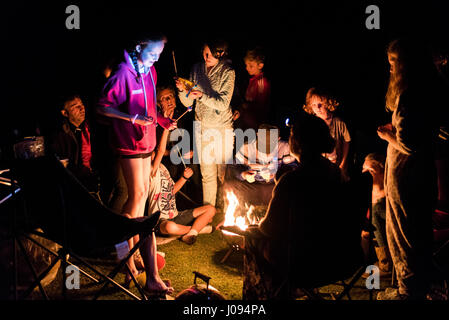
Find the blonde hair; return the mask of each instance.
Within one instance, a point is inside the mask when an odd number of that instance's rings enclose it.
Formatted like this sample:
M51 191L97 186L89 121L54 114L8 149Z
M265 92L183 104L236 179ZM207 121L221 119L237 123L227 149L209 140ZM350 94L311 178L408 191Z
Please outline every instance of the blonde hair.
M394 111L397 107L401 95L408 89L412 87L424 91L434 91L439 84L440 78L428 46L425 40L421 39L406 38L402 38L390 42L387 48L387 55L395 55L396 60L395 67L390 75L390 79L385 99L387 110Z
M385 98L385 106L388 111L394 111L397 107L400 95L403 93L406 87L404 76L404 67L403 63L402 58L403 53L401 51L400 44L399 40L395 40L390 42L387 49L387 54L390 55L395 54L397 57L397 66L394 73L390 74L390 78L387 91Z
M305 104L304 103L303 108L307 113L311 114L315 114L314 113L311 106L310 107L310 102L313 96L319 97L319 98L323 99L326 103L326 108L331 112L335 111L337 107L338 107L340 103L327 92L323 89L321 88L313 87L308 90L308 91L306 95Z
M385 168L386 155L379 153L370 153L365 157L365 161L367 160L375 163L381 168L384 170Z

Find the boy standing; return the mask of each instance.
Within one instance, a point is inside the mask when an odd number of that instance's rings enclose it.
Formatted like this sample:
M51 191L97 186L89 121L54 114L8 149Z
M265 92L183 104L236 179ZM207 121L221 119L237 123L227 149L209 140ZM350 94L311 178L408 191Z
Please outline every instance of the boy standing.
M265 123L268 117L270 106L270 96L271 86L269 80L264 75L263 69L265 65L265 55L260 47L256 47L255 49L249 50L244 58L247 72L251 76L245 95L245 102L243 106L244 110L243 109L242 121L245 128L252 128L256 130L260 124Z

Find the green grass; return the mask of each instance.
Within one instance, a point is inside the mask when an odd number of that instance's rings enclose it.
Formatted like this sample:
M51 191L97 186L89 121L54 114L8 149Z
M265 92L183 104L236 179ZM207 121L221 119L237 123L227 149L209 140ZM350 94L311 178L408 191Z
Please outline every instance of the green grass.
M242 276L243 258L242 252L234 251L224 263L219 263L225 255L229 248L219 231L209 234L199 235L197 241L194 245L190 246L180 241L176 240L157 248L166 254L166 266L162 269L160 273L163 278L170 279L177 293L193 284L194 277L193 270L211 277L210 284L222 293L226 299L241 299L243 278ZM204 283L199 278L196 283Z
M166 265L160 272L162 279L170 279L175 290L174 296L193 284L194 277L193 270L211 277L210 284L219 291L226 299L237 300L242 298L243 270L243 251L234 251L223 264L221 261L230 248L219 230L210 234L201 234L194 245L188 245L179 240L175 240L166 244L158 246L158 251L165 252ZM68 299L78 300L91 299L101 286L92 283L85 276L81 276L80 290L70 290L66 293ZM62 275L61 270L54 281L45 288L51 299L62 299L61 293ZM109 257L108 258L88 259L95 267L108 274L118 263ZM369 299L369 293L366 289L364 279L359 279L351 293L351 298L355 300L365 300ZM114 287L109 285L101 300L126 300L131 298ZM342 291L342 285L330 285L320 288L320 292L337 293ZM123 284L124 274L120 273L114 278L117 282ZM43 299L37 290L32 294L31 299ZM381 281L381 290L389 284L389 279ZM213 223L219 222L223 215L217 214ZM137 289L132 287L131 291L138 295ZM202 284L202 280L198 278L197 283Z
M193 270L211 277L210 285L217 289L227 299L237 300L241 299L243 278L242 274L243 262L243 255L241 251L234 251L224 263L220 263L229 248L220 231L216 231L211 234L201 234L194 245L188 245L181 241L175 240L163 245L158 245L158 250L165 253L166 266L160 271L161 279L170 279L175 290L173 296L192 285L194 280ZM81 274L80 289L67 291L68 299L80 300L91 299L100 287ZM109 273L117 263L110 257L94 259L85 259L105 274ZM55 280L45 288L51 299L61 299L62 274L60 270ZM131 298L114 287L109 285L105 293L100 299L105 300L126 300ZM120 273L113 279L122 285L124 281L124 273ZM42 299L40 293L36 289L30 299ZM213 223L218 223L223 215L217 214ZM137 288L131 288L132 292L138 295ZM197 279L198 284L204 283L202 279ZM82 269L88 271L87 267Z

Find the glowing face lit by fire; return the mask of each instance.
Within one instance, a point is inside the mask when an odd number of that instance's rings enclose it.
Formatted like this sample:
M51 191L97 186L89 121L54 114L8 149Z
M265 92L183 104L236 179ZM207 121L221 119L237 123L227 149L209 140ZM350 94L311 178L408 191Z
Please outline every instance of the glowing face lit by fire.
M158 61L161 54L164 48L164 42L162 41L158 41L156 42L150 42L147 46L142 49L140 45L136 47L138 53L139 52L140 53L139 58L141 62L146 68L150 68L154 63Z
M261 73L264 66L264 63L259 62L252 60L245 59L245 63L246 69L249 75L252 76L257 75Z
M175 97L172 90L170 89L163 89L159 96L159 102L161 106L163 113L164 117L167 117L172 118L174 110L176 106L176 102Z
M320 97L315 95L311 97L310 102L310 107L311 107L314 114L320 118L324 120L328 120L330 118L331 114L328 109L327 103Z

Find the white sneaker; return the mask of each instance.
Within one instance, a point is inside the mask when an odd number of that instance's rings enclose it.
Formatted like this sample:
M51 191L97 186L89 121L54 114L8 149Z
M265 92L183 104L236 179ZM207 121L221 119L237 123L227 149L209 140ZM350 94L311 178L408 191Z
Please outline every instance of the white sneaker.
M200 230L199 234L208 234L212 233L213 229L211 225L207 225L202 229Z

